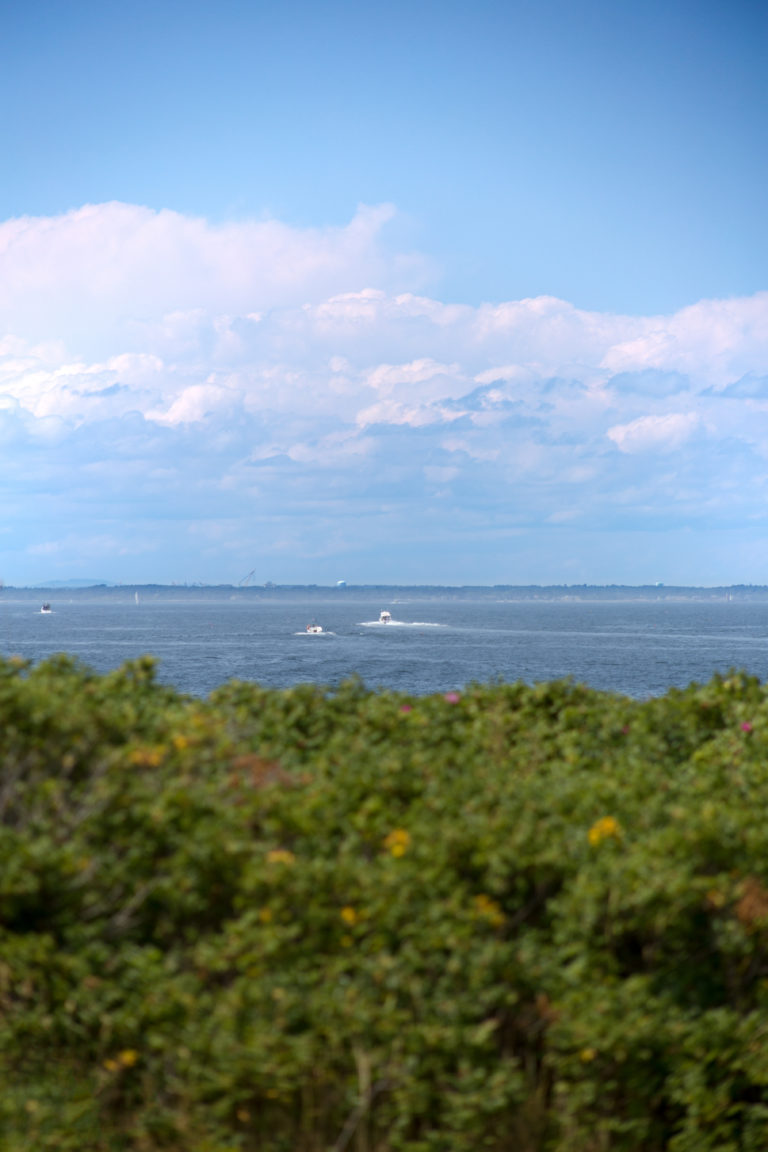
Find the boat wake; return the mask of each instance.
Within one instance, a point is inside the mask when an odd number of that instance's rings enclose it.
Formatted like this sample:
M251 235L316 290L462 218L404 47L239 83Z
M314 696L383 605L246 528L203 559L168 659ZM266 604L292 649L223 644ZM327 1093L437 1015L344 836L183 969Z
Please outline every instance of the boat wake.
M410 622L391 619L387 621L376 620L360 622L359 626L364 627L372 627L385 629L398 627L411 628L418 628L431 627L440 628L446 626L437 622L420 622L416 621Z

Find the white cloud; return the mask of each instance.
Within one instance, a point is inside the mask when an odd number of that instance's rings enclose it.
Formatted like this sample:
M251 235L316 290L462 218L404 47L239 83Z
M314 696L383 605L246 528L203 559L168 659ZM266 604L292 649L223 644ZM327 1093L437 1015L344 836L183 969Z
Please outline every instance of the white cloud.
M201 384L184 388L171 404L166 411L154 410L146 412L147 418L161 424L172 425L201 422L207 417L214 414L220 417L231 411L237 406L238 398L232 390L215 384Z
M357 416L357 423L363 428L376 424L406 425L416 428L431 424L449 423L463 416L465 413L434 404L415 404L388 399L360 411Z
M446 379L458 373L458 365L444 365L426 357L407 364L382 364L369 373L367 383L381 395L390 395L404 388L409 390L435 380L437 378Z
M671 413L664 415L651 415L642 417L623 425L617 425L607 430L607 435L622 452L631 453L657 450L668 451L679 448L690 436L699 424L699 417L694 413Z
M272 220L222 224L121 204L89 206L59 217L0 223L0 434L10 516L40 509L40 496L60 518L92 517L94 508L123 524L135 507L177 523L227 518L232 549L251 547L244 524L259 520L258 541L297 540L313 532L322 506L422 523L428 535L432 514L423 484L450 483L454 519L493 516L495 524L587 522L719 515L728 492L729 512L751 523L765 514L768 394L760 382L768 373L768 291L741 299L702 301L669 316L633 317L587 312L552 296L480 305L447 304L424 295L417 284L427 262L390 252L382 234L390 209L362 209L344 228L299 230ZM646 468L648 454L671 454L674 472L664 479ZM139 553L147 519L125 524L126 546Z
M53 218L24 217L0 223L0 329L30 339L63 339L79 348L98 346L99 338L134 335L140 339L143 325L154 318L196 310L209 314L247 315L257 310L324 300L336 292L378 285L393 287L418 273L419 261L386 254L380 243L380 231L392 215L391 206L362 207L346 227L301 230L270 219L214 225L200 218L115 202L87 206Z
M668 372L676 371L690 375L702 383L723 386L748 372L768 372L768 292L760 292L751 297L722 300L705 300L683 309L670 317L650 318L642 321L642 330L626 339L615 342L605 353L601 366L608 372L637 371L650 368Z

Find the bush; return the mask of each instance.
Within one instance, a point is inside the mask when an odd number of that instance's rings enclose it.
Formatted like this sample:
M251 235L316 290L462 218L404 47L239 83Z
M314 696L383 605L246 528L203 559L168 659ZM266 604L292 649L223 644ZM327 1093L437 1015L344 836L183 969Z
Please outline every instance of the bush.
M33 666L0 661L0 1152L160 1152L461 1152L754 1151L768 1146L768 691L739 673L642 703L571 683L472 685L460 694L419 698L366 691L358 682L275 691L233 681L202 702L156 684L149 658L102 677L66 657Z

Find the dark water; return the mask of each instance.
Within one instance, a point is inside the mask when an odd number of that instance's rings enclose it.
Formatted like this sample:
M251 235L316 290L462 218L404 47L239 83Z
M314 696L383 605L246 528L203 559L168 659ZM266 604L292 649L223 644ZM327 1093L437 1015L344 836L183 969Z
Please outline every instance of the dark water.
M159 658L159 678L186 693L204 695L233 677L282 688L305 680L332 685L355 673L371 688L383 686L419 694L460 688L468 682L498 678L531 682L568 676L593 686L640 697L663 693L669 686L708 680L714 672L737 666L764 678L768 675L768 604L700 603L517 603L430 601L378 602L235 602L221 601L126 603L53 600L51 615L41 615L37 603L4 601L0 605L0 653L39 660L57 651L67 651L101 672L146 652ZM308 636L304 627L315 619L330 633ZM376 622L383 607L392 610L393 624L382 626Z

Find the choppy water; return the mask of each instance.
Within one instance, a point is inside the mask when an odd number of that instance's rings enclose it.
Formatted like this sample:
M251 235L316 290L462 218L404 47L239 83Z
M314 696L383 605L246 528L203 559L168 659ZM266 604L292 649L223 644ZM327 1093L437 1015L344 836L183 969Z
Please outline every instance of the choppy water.
M369 601L288 602L224 601L121 603L52 598L52 614L41 615L38 603L0 602L0 653L39 660L57 651L67 651L101 672L146 652L159 658L159 678L186 693L204 695L233 677L282 688L305 680L332 685L355 673L370 687L388 687L419 694L459 688L469 682L495 679L537 681L569 676L596 687L642 697L662 693L670 686L708 680L714 672L737 666L764 678L768 675L768 604L696 603L453 602L440 600L385 603ZM329 634L306 634L307 623L320 622ZM392 624L376 623L383 607L392 611Z

